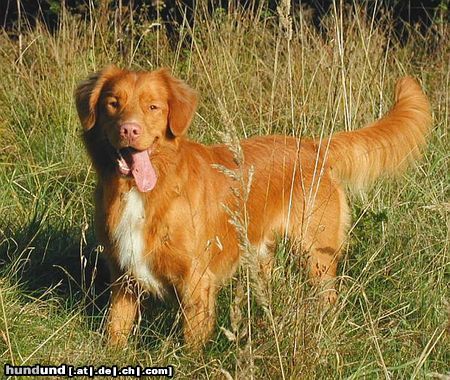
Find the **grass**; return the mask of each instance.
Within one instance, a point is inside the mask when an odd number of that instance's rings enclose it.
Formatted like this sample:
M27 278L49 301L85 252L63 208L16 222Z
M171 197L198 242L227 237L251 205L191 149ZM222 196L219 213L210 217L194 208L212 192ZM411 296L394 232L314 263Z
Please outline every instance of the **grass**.
M337 6L324 22L327 33L322 37L312 26L306 9L290 18L271 15L260 9L253 15L237 10L205 16L200 8L195 29L181 28L181 37L192 35L192 41L172 52L162 29L142 16L121 34L121 49L115 41L117 22L92 13L87 20L76 19L63 11L60 29L51 35L41 24L32 30L22 25L21 42L0 32L0 216L0 363L36 364L175 366L176 378L351 378L450 378L449 283L449 184L448 151L450 69L449 26L438 17L432 27L437 32L425 38L411 29L411 38L404 47L389 38L389 19L382 25L358 8L341 11ZM203 354L197 355L184 350L176 304L155 304L151 301L127 350L117 352L104 346L101 328L108 300L107 270L94 236L92 227L94 174L83 148L73 100L73 89L87 74L112 62L124 67L149 70L166 65L201 93L201 102L189 136L204 143L220 142L223 130L240 138L260 134L279 133L320 137L338 130L359 128L384 113L392 103L394 82L405 73L420 78L433 106L434 127L425 157L397 180L379 181L365 194L350 194L354 220L339 272L340 298L336 307L325 314L318 306L315 290L308 285L306 275L281 238L277 251L277 266L268 293L270 314L260 306L255 281L248 277L249 266L244 264L219 295L217 332Z

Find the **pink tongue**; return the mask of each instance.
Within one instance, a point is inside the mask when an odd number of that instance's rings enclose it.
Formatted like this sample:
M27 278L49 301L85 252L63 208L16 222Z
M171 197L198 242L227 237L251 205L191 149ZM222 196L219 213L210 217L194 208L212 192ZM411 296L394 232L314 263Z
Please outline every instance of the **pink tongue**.
M153 189L156 185L157 177L154 169L151 163L149 155L151 153L148 151L136 151L131 154L132 163L131 161L131 172L135 180L137 187L140 192L147 192Z

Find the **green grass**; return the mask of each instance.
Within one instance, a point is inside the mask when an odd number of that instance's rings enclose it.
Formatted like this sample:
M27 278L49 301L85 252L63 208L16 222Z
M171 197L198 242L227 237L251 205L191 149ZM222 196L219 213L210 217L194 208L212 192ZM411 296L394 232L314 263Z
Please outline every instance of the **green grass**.
M124 54L120 54L114 39L113 18L107 22L94 14L84 23L65 14L60 30L51 35L43 28L21 30L22 45L4 33L0 34L0 227L0 363L95 365L174 365L177 378L339 378L446 378L450 377L449 284L449 184L448 149L450 73L449 26L437 20L433 27L443 38L420 36L413 31L408 45L400 47L358 10L351 15L331 14L325 21L329 33L323 38L317 34L305 13L294 16L292 40L288 38L289 25L279 25L275 15L216 12L213 17L200 17L193 32L192 47L171 51L164 33L144 18L123 35ZM74 88L87 74L112 62L124 67L149 70L166 65L201 93L201 102L189 136L206 144L221 141L221 131L232 131L240 137L272 133L318 136L339 130L359 128L385 112L392 103L394 82L407 73L420 79L432 103L434 126L424 158L396 180L378 182L365 195L350 194L354 220L339 272L340 297L337 306L324 314L318 306L315 290L308 285L306 274L283 242L277 248L277 265L271 285L270 318L259 306L244 266L224 288L219 297L217 329L212 341L201 356L184 350L176 302L155 305L150 299L140 326L126 350L116 352L105 347L101 328L108 301L107 269L96 244L92 226L94 174L81 142L81 132L73 101ZM231 342L226 335L240 336Z

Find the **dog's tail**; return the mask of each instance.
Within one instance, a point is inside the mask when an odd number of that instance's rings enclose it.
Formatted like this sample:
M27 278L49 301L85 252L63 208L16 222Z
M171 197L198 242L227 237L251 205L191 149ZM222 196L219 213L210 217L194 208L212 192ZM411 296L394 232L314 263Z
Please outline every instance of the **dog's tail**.
M408 162L419 157L421 149L426 143L426 138L431 126L430 104L417 81L410 77L404 77L397 82L395 94L395 105L383 118L361 129L349 132L341 132L332 136L328 148L328 153L324 153L324 142L322 141L321 151L325 154L333 175L355 188L362 188L368 185L383 174L395 174L405 167Z

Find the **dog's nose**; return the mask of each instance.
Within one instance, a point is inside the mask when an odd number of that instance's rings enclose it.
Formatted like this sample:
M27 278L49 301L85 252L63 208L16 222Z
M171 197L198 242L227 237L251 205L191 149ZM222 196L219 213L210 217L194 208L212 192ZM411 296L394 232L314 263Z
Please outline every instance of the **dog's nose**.
M140 136L141 132L141 128L138 124L134 123L125 123L120 126L120 138L129 140L130 142L135 140L136 138Z

